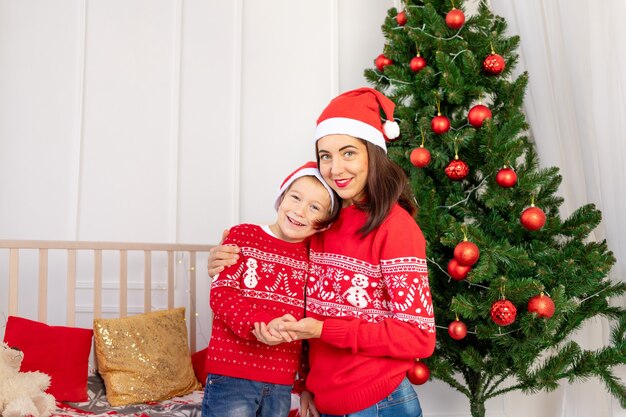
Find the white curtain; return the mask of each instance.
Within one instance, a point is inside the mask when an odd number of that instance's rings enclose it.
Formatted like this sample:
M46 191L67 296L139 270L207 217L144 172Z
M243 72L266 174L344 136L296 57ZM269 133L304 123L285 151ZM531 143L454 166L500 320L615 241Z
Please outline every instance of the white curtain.
M517 34L521 37L520 61L515 74L525 70L529 72L530 80L524 107L537 148L542 166L558 166L564 180L558 193L565 199L561 217L566 217L583 204L594 203L603 212L603 220L592 238L606 239L618 262L609 274L613 280L626 280L626 166L626 24L626 0L490 0L493 13L505 17L509 26L509 35ZM624 417L626 412L606 391L598 380L564 386L554 395L545 396L545 417ZM599 320L588 325L574 337L584 348L598 348L608 340L609 329L606 322ZM626 380L626 371L622 366L617 372ZM624 300L613 300L624 305Z

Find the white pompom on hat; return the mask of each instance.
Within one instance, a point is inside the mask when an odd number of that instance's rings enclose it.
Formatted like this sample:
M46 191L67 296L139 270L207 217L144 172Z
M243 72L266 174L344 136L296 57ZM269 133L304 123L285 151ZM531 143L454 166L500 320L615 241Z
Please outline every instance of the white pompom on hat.
M368 141L382 148L386 152L386 141L397 138L400 133L398 123L395 122L393 114L396 105L390 99L377 90L370 88L361 88L348 91L334 98L322 112L317 121L317 127L315 133L315 141L330 134L344 134L352 136ZM381 118L381 108L386 118L384 124Z
M297 169L285 178L279 189L277 197L275 201L275 210L278 210L284 193L295 180L304 176L312 176L318 179L328 192L330 196L331 204L331 211L333 210L336 203L335 199L335 195L333 191L323 178L315 161L309 161Z

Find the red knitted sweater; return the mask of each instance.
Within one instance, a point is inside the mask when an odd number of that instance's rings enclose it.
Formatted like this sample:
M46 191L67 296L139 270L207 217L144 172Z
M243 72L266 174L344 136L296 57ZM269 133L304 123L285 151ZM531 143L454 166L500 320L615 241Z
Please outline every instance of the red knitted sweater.
M227 268L213 279L210 296L210 305L214 314L211 337L208 349L206 369L211 373L263 382L289 385L293 383L301 358L301 345L299 341L272 346L258 342L252 332L255 322L267 322L289 313L299 320L304 314L304 288L308 267L308 248L306 243L289 243L267 234L259 225L243 224L231 228L225 243L238 245L241 250L238 263Z
M310 276L307 285L307 316L324 321L321 338L310 340L309 362L310 368L306 382L307 389L313 393L316 407L322 413L339 415L357 412L375 404L390 394L402 380L416 358L425 358L432 354L435 344L435 324L426 263L425 240L414 219L397 204L380 227L364 237L356 232L366 221L366 214L353 206L342 209L339 219L326 231L312 238L310 256Z

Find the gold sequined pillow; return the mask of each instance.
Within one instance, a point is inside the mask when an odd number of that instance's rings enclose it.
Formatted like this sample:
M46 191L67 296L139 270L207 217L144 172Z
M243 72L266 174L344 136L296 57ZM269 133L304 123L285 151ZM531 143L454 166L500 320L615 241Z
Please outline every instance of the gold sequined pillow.
M104 380L107 400L113 406L159 401L187 394L202 387L195 376L188 347L187 329L185 321L185 308L181 307L167 310L156 311L124 318L112 319L94 319L94 330L95 352L99 372Z

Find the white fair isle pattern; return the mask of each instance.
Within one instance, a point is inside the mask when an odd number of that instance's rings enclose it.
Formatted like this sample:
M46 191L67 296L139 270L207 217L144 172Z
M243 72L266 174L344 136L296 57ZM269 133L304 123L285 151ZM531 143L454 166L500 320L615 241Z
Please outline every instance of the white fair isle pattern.
M283 264L292 268L297 269L308 269L308 265L307 262L296 260L290 257L282 256L257 249L258 248L246 247L241 248L243 254L248 257L254 258L262 264L266 262L270 264ZM261 271L268 267L262 266Z
M318 315L329 317L355 317L371 322L378 322L392 317L402 321L418 325L422 329L434 332L433 307L431 301L426 260L415 257L405 257L386 260L381 260L380 265L373 265L363 261L341 255L310 253L312 265L307 290L307 310Z
M298 292L291 291L286 295L271 292L272 290L263 291L251 289L240 288L240 284L239 281L227 275L227 277L213 282L212 288L229 287L235 289L240 290L242 295L249 298L251 303L255 300L268 300L294 306L300 308L304 307L304 301L300 298L294 298L298 296ZM285 278L284 284L295 287L304 285L304 273L299 273L289 278Z

